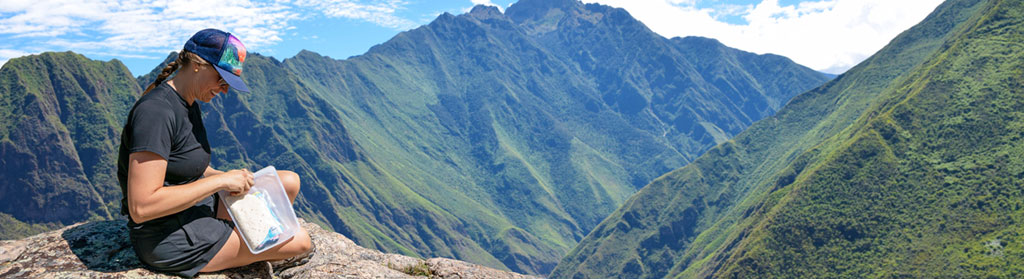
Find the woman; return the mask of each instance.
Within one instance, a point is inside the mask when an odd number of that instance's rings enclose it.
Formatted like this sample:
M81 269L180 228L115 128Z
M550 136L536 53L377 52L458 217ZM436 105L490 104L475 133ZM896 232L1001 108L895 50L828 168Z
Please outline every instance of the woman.
M239 79L247 51L239 40L231 34L215 29L207 29L198 32L188 40L175 61L168 64L154 82L148 86L131 110L122 133L118 164L118 177L122 193L122 215L129 215L129 235L139 260L153 270L190 277L200 272L211 272L250 264L258 261L277 260L308 256L311 244L308 234L303 228L285 243L257 255L252 254L245 245L217 194L221 190L237 195L246 193L253 184L253 173L244 169L221 172L210 167L210 149L198 101L209 102L219 93L226 93L230 87L248 93L248 87ZM299 177L293 171L278 171L289 198L293 201L299 191ZM287 263L294 263L297 258L293 258ZM165 80L176 71L173 78Z

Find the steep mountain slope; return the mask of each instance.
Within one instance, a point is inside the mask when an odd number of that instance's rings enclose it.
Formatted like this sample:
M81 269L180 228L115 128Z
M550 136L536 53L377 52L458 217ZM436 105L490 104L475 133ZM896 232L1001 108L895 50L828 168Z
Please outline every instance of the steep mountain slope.
M478 7L464 16L443 15L429 25L403 33L360 56L340 61L305 52L282 62L310 85L310 89L338 108L354 138L387 173L464 222L470 236L506 266L515 271L546 274L561 255L637 188L665 171L680 166L707 147L732 135L717 118L744 125L775 110L770 104L780 104L798 91L782 92L783 84L761 85L750 80L732 80L730 75L706 74L750 89L737 93L744 98L759 98L760 105L752 105L759 114L732 114L728 111L693 121L684 116L661 120L655 115L689 111L713 112L732 103L697 70L680 71L696 58L685 57L671 41L654 34L633 19L630 32L645 34L645 45L599 50L609 56L629 56L641 49L661 53L657 56L606 62L600 67L608 71L623 64L624 72L651 69L671 74L647 81L647 74L597 74L561 53L559 41L539 38L514 20L491 7ZM773 56L758 56L719 46L710 52L729 55L707 55L706 59L747 55L748 62L799 77L789 81L807 88L824 78L819 74ZM622 10L593 5L586 11L581 3L568 0L562 8L578 9L583 15L612 19L603 12L629 18ZM622 111L623 98L603 96L609 89L604 86L629 88L634 108ZM717 138L705 133L691 136L692 128L676 129L690 120L717 131ZM599 21L601 29L571 31L584 35L621 25L616 21ZM519 9L548 2L524 1L509 8L510 15ZM718 68L753 76L736 64L724 63ZM703 103L674 99L703 93ZM610 33L591 40L612 42L620 33ZM658 59L669 58L665 67Z
M69 222L91 219L107 219L117 212L108 210L109 204L119 204L120 192L113 185L117 185L114 162L121 124L139 89L130 73L119 61L103 62L90 60L80 55L67 53L49 53L11 60L0 69L0 123L0 189L0 233L4 238L21 237L58 227Z
M1020 142L1024 131L1024 70L1024 1L987 1L969 22L973 24L884 94L872 108L845 131L822 146L818 162L799 175L794 183L778 193L778 200L768 200L763 210L749 219L753 222L751 237L739 242L735 251L728 252L717 277L744 278L756 274L794 277L825 276L822 271L840 276L868 275L874 277L941 277L945 276L1014 278L1024 276L1024 247L1018 242L1024 235L1022 201L1024 197L1024 145Z
M963 1L946 1L921 23L905 32L871 58L825 85L796 97L774 116L758 122L729 142L719 145L691 164L653 181L588 235L558 266L551 277L627 278L786 277L851 277L950 276L979 277L989 275L1016 277L1020 272L1019 236L1021 168L1020 123L1022 29L1020 1Z
M694 38L668 39L656 35L622 10L570 1L530 1L516 3L506 16L493 7L478 6L465 15L443 14L430 24L400 34L360 56L341 61L306 51L283 61L253 53L246 62L244 78L254 93L229 93L202 107L214 154L212 164L217 169L256 168L271 165L300 173L304 187L296 206L300 216L344 234L361 245L389 252L428 257L448 257L529 274L547 274L570 248L637 189L663 173L679 167L756 120L771 114L793 95L823 83L826 77L779 56L747 54L710 40ZM81 193L68 196L94 203L69 207L96 210L95 219L116 218L117 183L81 183L97 189L97 199ZM156 77L153 73L125 82L122 104L110 114L122 118L142 87ZM116 146L123 119L106 122L109 138L84 138L75 145ZM34 220L21 223L20 207L3 210L0 219L18 223L18 232L47 229ZM78 163L87 167L113 166L113 148L107 159ZM53 226L84 220L87 215L74 215L50 221ZM11 147L55 148L45 143L33 145L12 141ZM50 75L19 76L21 70L12 74L14 83ZM61 183L34 183L42 194ZM22 200L39 199L41 193L18 193ZM575 55L574 47L587 52L586 56ZM36 56L8 61L33 61Z
M592 81L599 98L631 126L663 132L654 144L665 144L692 161L692 154L698 154L740 132L754 121L772 114L795 94L808 90L806 80L822 80L820 73L796 68L788 59L773 55L757 55L726 47L712 39L694 37L666 39L652 32L622 9L568 0L550 1L524 0L508 8L507 15L539 42L567 61L572 61L587 79ZM643 161L650 157L630 158ZM661 167L649 163L648 168Z

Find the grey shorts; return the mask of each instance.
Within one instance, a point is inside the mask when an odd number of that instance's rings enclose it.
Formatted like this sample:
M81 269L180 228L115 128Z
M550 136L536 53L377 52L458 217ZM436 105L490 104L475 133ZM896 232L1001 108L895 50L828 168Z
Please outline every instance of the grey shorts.
M152 270L187 277L193 277L218 253L228 239L234 228L234 224L230 221L216 218L216 211L219 199L215 194L206 198L195 205L181 212L139 224L128 220L129 235L135 251L140 261Z

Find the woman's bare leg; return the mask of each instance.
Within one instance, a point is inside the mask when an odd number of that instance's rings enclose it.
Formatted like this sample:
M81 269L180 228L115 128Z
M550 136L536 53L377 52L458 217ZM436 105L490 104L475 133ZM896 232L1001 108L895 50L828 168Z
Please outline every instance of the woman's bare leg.
M225 244L209 263L200 272L212 272L234 267L243 266L259 261L286 259L303 253L309 250L311 246L311 240L305 229L300 227L296 235L285 243L256 255L252 254L242 240L237 229L234 230ZM286 192L293 204L300 190L300 177L292 171L277 171ZM223 202L218 202L217 219L232 220Z
M237 229L234 230L227 241L221 249L200 272L212 272L235 267L244 266L258 261L277 260L286 259L303 253L309 250L311 246L311 241L306 230L300 227L295 236L287 241L283 244L267 250L259 254L252 254L243 242Z
M297 173L290 171L278 171L278 175L281 180L283 186L293 205L296 198L300 191L300 183L301 183L299 175Z

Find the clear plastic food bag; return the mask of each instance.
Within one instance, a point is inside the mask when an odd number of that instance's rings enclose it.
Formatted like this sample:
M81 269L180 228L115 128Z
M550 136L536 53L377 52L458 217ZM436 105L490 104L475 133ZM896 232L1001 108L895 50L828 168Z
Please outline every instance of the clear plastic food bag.
M293 237L299 226L291 204L274 167L269 166L254 173L255 184L245 195L233 196L223 190L220 195L245 243L252 253L257 254L276 246Z

